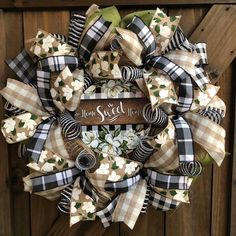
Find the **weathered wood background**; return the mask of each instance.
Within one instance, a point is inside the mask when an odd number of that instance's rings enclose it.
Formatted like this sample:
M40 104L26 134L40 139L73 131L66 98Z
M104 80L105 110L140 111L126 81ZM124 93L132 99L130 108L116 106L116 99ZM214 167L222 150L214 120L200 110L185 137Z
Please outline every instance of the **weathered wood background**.
M222 6L220 12L216 13L224 16L214 21L205 20L205 16L212 7L211 3L235 3L236 1L192 1L159 1L165 11L171 15L182 14L181 25L185 33L194 41L202 38L214 46L212 52L212 62L216 67L220 65L219 72L222 76L218 83L221 87L220 94L228 108L227 114L223 124L227 132L226 149L229 153L220 168L214 165L207 168L191 189L191 205L182 205L176 211L168 213L155 212L151 207L146 215L140 216L133 231L129 230L123 223L117 223L105 230L99 220L80 223L69 229L68 217L60 215L57 210L57 203L48 201L34 195L31 196L23 191L22 177L27 175L26 162L17 157L17 149L15 145L8 146L0 134L0 152L1 156L0 169L1 176L0 181L0 235L5 236L13 235L26 236L30 235L34 236L51 235L59 236L76 235L109 235L113 236L124 235L137 235L180 236L221 236L236 235L236 215L235 211L236 205L235 201L236 195L236 177L235 164L236 152L234 148L235 124L234 120L235 114L235 77L236 73L233 64L229 65L235 56L236 49L232 42L236 40L236 14L235 5ZM0 0L0 37L1 44L0 57L0 79L1 87L5 86L6 78L16 76L4 65L4 60L9 57L13 57L26 45L28 40L34 37L39 27L50 32L67 34L70 15L72 11L85 11L84 5L88 5L94 1L53 0L49 1L43 0ZM98 1L104 4L119 4L119 9L123 15L136 10L155 8L155 6L142 6L146 5L152 5L153 1L136 0L120 1ZM0 112L0 120L4 115L4 102L1 97ZM47 6L52 7L50 10L46 8L35 8ZM208 18L215 17L212 13ZM235 157L233 166L233 152ZM181 5L190 3L194 5ZM227 42L226 50L224 43ZM219 55L218 49L223 56ZM231 15L227 15L230 10ZM200 3L205 5L196 5Z

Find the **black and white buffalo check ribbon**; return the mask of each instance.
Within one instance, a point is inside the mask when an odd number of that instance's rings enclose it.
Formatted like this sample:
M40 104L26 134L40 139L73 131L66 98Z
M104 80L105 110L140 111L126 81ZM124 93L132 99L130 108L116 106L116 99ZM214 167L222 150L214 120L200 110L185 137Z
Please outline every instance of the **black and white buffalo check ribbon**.
M108 30L111 25L111 22L106 21L101 15L87 31L84 35L78 48L79 54L85 61L88 61L93 51L97 44L103 36Z
M103 209L97 212L96 211L96 215L100 218L102 223L105 228L110 226L110 225L112 221L112 215L115 209L116 203L117 205L118 197L116 197L116 198L112 200L110 204L108 205Z
M35 84L36 80L35 81L36 75L36 66L34 62L30 56L27 52L26 49L23 49L13 60L11 59L7 59L6 62L7 64L24 83L29 84Z
M145 47L146 51L145 52L143 63L144 64L148 63L148 62L154 55L156 48L155 38L150 30L145 24L142 20L142 19L136 16L135 16L131 22L127 27L130 30L137 34L138 37L142 42Z
M145 173L146 173L146 177L145 178L150 185L153 186L160 188L167 189L175 189L186 190L189 188L188 183L188 176L184 176L165 174L161 173L148 169L147 169Z
M131 177L124 180L119 181L115 182L109 181L107 180L104 187L106 191L110 191L118 193L121 193L128 192L130 188L142 178L140 174L138 174L136 175Z
M201 172L202 168L200 163L196 161L195 162L194 151L194 147L192 134L190 126L188 124L184 118L180 116L174 116L172 120L173 123L175 127L176 136L178 148L178 154L180 165L178 169L178 171L185 175L193 176L195 175L199 175Z
M166 211L176 209L180 202L177 201L166 197L159 194L154 191L151 191L150 196L150 204L157 210Z
M168 59L162 56L154 56L156 46L154 37L152 33L142 20L139 17L135 16L132 21L127 27L132 31L137 34L137 35L142 42L146 50L146 53L143 60L144 64L148 65L155 68L164 71L168 75L169 75L171 79L179 85L179 89L178 104L175 109L179 113L187 112L191 107L193 100L193 87L191 78L189 74L179 66Z
M66 185L70 184L75 181L76 178L82 173L81 170L77 169L76 167L72 167L55 173L51 173L46 175L34 177L31 178L32 184L32 192L38 192L48 190Z
M38 126L36 131L29 141L27 145L26 152L25 150L24 156L27 158L31 158L35 161L38 162L39 159L43 148L45 143L50 129L56 118L54 117L49 117L40 124Z

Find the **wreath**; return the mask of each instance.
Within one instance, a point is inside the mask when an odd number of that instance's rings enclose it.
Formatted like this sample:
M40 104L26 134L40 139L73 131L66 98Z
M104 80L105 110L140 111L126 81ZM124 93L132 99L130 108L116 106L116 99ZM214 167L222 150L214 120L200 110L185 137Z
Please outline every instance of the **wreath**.
M39 30L30 49L25 49L13 59L5 60L9 67L15 72L19 79L8 79L6 87L1 90L1 94L6 100L5 107L7 118L1 122L1 130L8 144L19 142L19 155L29 160L30 174L23 179L25 191L39 195L51 200L58 199L58 207L61 212L70 215L70 226L82 220L94 220L97 215L106 228L112 222L122 221L132 229L139 215L146 212L148 205L163 211L175 209L183 202L189 204L189 189L195 178L200 175L204 167L213 160L220 166L225 156L225 130L219 125L225 114L226 108L224 103L217 95L219 87L212 84L203 68L207 63L206 43L191 44L179 26L180 16L168 16L160 9L132 13L121 19L118 11L114 6L101 9L93 4L84 15L74 14L70 21L68 37ZM108 95L112 97L124 91L131 93L135 86L139 88L149 101L141 111L146 123L142 129L121 131L119 128L112 132L101 126L97 132L89 130L85 132L75 114L82 96L93 96L91 92L99 86L104 87Z

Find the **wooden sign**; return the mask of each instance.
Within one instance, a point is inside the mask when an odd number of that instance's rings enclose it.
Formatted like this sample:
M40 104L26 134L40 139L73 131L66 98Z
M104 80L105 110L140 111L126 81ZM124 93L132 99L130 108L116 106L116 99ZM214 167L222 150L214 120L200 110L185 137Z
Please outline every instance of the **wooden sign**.
M76 113L75 118L79 121L81 125L99 125L120 124L141 124L146 123L143 117L142 112L143 108L149 101L145 98L132 98L128 99L114 99L82 100Z

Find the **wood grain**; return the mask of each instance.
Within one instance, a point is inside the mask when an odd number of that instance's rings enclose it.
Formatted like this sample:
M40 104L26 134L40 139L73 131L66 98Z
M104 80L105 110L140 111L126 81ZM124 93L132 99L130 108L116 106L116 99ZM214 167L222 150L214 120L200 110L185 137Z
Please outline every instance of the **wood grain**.
M219 96L223 99L227 107L227 112L226 116L223 121L222 125L226 131L226 151L231 155L226 156L220 168L216 165L213 166L213 173L212 196L212 214L211 223L212 227L211 231L212 235L217 236L225 236L229 235L229 228L230 216L229 212L230 206L231 180L231 172L230 170L232 166L233 130L234 123L232 118L234 114L234 109L235 109L232 96L228 96L235 93L234 87L232 86L235 81L232 75L233 69L231 65L223 74L218 84L221 88L219 92Z
M7 145L1 133L0 138L0 152L2 156L0 168L1 177L0 180L0 204L1 208L0 215L0 234L1 236L5 235L8 236L12 235L12 216L11 212L12 208L11 201L11 192L9 168L9 163ZM6 47L3 48L5 49L0 50L0 77L1 87L2 89L5 85L6 79L6 71L5 67L4 62L6 55ZM5 31L7 26L5 21L4 14L2 10L0 10L0 38L3 45L7 44L6 43L6 33ZM0 115L1 121L4 117L4 108L3 110L4 102L2 96L0 99L0 111L1 117Z
M52 1L44 0L16 0L13 2L10 0L3 0L3 4L1 1L0 6L0 7L5 8L36 8L40 7L44 8L51 7L64 7L89 6L95 2L92 0L50 0ZM234 0L214 0L214 2L211 0L194 0L190 1L186 0L160 0L155 3L155 2L150 0L146 0L145 2L142 0L132 0L128 1L124 0L113 0L112 2L108 0L105 0L101 1L96 1L96 4L102 5L101 6L114 4L115 5L123 5L127 6L140 5L146 4L144 5L157 5L155 4L162 5L185 5L189 4L193 5L204 4L217 4L236 3L236 1Z
M207 14L192 35L191 34L190 40L194 42L201 41L207 43L207 49L208 55L209 65L206 69L210 72L211 79L215 82L219 79L222 74L226 69L232 62L236 56L236 23L236 5L214 5Z
M233 152L232 169L232 183L231 190L232 188L231 195L231 211L230 232L230 236L232 236L236 235L236 108L236 93L234 93L234 100L232 104L232 105L234 109L234 119L233 117L234 123L233 125L234 129L234 135L232 136L233 140ZM236 81L234 80L233 87L234 92L236 89ZM236 75L236 70L234 69L233 74L234 79ZM234 67L232 68L235 68L235 63L234 61Z
M211 228L209 223L211 219L211 194L212 172L212 168L209 166L197 180L193 185L190 190L190 204L182 204L176 211L172 212L168 212L166 215L166 236L188 236L186 235L196 236L200 235L202 236L206 236L210 235ZM190 35L191 33L197 26L201 21L208 9L206 8L197 9L191 8L187 8L183 9L169 9L169 15L176 15L180 14L182 17L180 24L186 34Z
M67 35L68 31L69 15L69 11L25 11L23 15L24 33L25 44L28 48L29 44L29 39L34 38L37 32L38 28L41 28L45 30L50 32L63 34ZM34 236L38 236L45 235L52 225L58 216L58 212L56 202L51 202L40 197L33 195L31 197L31 234Z

